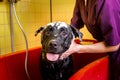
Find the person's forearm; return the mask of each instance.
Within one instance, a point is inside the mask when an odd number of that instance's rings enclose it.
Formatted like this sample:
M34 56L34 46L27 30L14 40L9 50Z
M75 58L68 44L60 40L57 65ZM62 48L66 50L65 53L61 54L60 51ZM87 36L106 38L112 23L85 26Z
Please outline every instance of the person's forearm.
M109 52L113 52L119 49L120 44L119 44L115 46L106 46L104 42L98 42L98 43L90 45L83 45L78 47L80 51L77 52L80 53L102 53Z

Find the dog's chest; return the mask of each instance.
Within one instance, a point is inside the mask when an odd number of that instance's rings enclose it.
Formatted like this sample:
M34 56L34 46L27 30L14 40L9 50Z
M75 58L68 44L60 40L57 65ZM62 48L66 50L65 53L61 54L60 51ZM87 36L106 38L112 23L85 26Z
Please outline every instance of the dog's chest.
M69 64L72 60L71 61L70 57L66 58L62 60L53 61L53 62L46 59L45 56L42 55L41 58L41 62L44 66L44 68L54 70L55 69L56 70L60 70L60 71L65 67L68 65L69 65Z
M46 75L48 78L46 79L51 80L68 80L68 79L73 72L73 67L72 56L69 56L69 57L63 60L58 60L54 62L50 62L47 60L43 58L40 59L42 59L40 63L41 63L41 67L42 73Z

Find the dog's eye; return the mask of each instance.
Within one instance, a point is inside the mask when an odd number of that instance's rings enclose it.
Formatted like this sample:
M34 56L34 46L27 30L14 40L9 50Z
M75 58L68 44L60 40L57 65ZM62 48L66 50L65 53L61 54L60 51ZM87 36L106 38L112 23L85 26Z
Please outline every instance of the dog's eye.
M66 29L65 28L61 28L60 31L60 33L62 37L66 37L67 35L68 34Z
M63 31L60 33L62 37L66 37L67 36L67 32Z
M55 28L50 27L48 28L47 28L45 32L46 36L49 36L53 33L54 29Z
M46 36L50 36L50 32L46 31L45 34Z
M55 29L51 27L49 27L48 29L48 33L50 31L51 32Z

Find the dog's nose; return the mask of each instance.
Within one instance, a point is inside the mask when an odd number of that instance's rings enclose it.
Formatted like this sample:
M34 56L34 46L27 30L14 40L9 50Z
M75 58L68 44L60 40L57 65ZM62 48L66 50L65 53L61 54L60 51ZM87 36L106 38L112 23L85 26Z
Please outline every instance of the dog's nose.
M54 41L51 41L49 45L52 47L56 48L58 43L57 42L53 40Z

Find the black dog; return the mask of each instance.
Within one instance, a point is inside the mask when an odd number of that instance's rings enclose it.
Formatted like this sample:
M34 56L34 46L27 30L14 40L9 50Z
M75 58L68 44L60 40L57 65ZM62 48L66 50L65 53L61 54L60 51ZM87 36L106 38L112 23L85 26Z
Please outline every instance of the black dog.
M35 35L37 35L40 31L44 30L43 31L41 35L42 50L40 64L41 73L43 78L43 80L68 80L68 78L72 75L73 71L73 63L71 54L69 57L68 57L62 60L59 59L61 54L66 51L69 47L71 43L71 42L75 37L79 37L81 41L82 37L82 34L76 29L70 25L67 24L63 22L52 22L54 23L50 23L44 27L41 27L37 30Z

